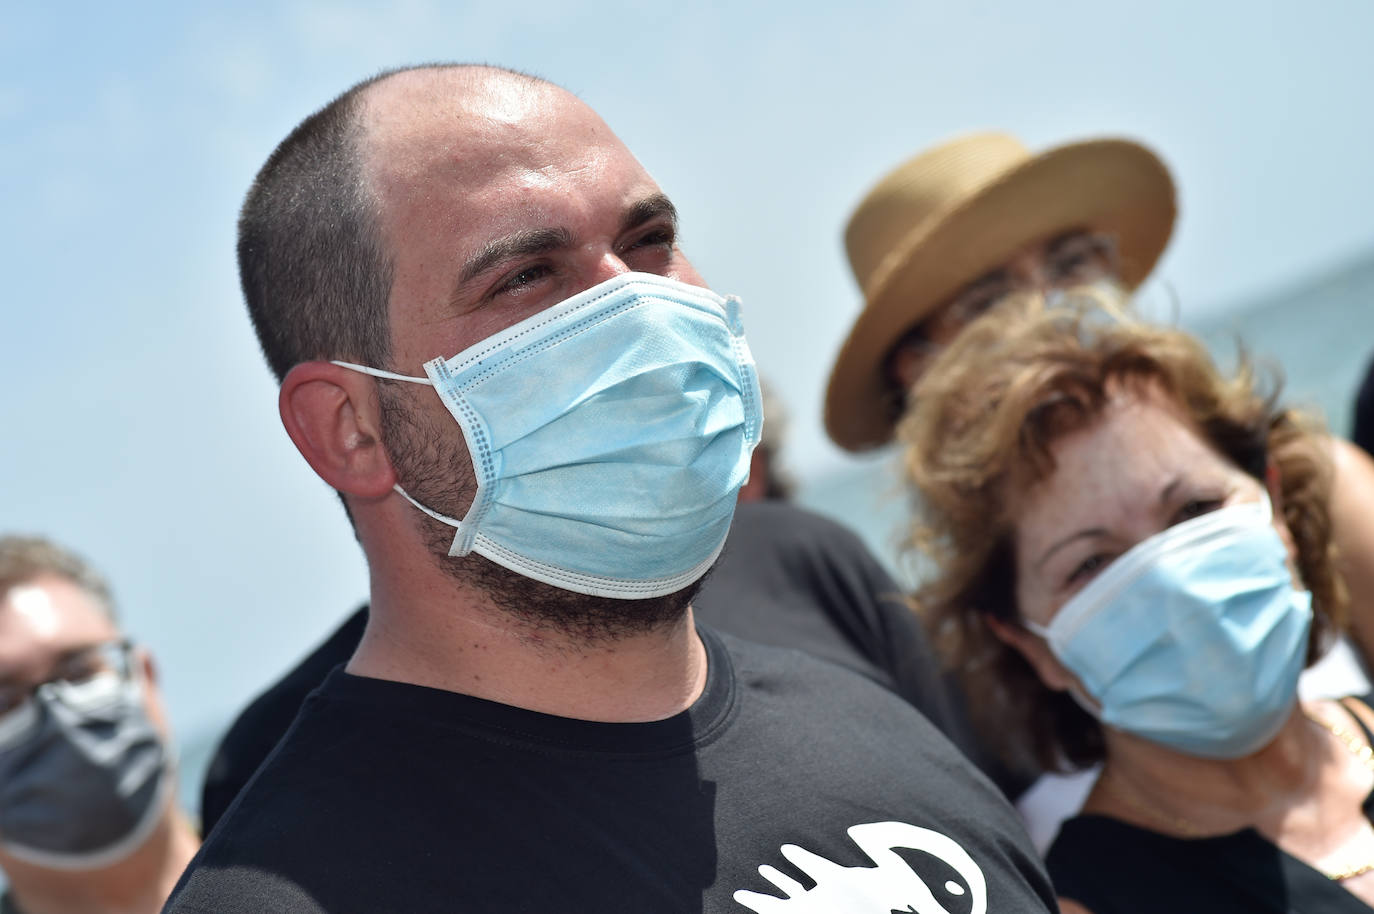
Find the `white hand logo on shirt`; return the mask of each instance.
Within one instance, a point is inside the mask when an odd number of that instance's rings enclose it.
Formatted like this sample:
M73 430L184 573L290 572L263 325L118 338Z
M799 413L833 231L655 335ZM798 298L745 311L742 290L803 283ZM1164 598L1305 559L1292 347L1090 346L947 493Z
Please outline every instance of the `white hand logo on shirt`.
M809 889L770 865L759 866L760 874L787 895L783 898L744 890L735 892L734 899L757 914L836 914L843 911L870 914L950 914L925 883L893 849L902 848L923 851L949 864L963 879L968 889L952 880L944 883L943 892L956 897L972 892L970 914L986 914L986 884L980 868L956 842L938 832L899 822L882 822L857 825L847 830L850 838L877 866L843 867L793 844L782 845L781 854L816 883Z

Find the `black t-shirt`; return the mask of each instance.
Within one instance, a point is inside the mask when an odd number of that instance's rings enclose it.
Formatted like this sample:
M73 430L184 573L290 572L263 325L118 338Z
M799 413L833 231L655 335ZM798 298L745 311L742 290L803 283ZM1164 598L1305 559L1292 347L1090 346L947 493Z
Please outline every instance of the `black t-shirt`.
M716 629L763 644L797 648L860 673L909 701L965 752L973 752L973 730L952 683L941 676L939 663L904 593L854 532L834 521L782 501L766 501L739 505L723 554L693 603L697 619Z
M289 732L210 836L171 896L169 914L512 912L726 912L766 914L1053 911L1053 892L1010 805L907 703L853 674L795 651L757 646L702 629L709 667L704 692L689 710L663 721L638 724L595 723L545 715L439 690L333 672L307 702Z
M1102 815L1084 814L1065 821L1049 851L1046 862L1059 896L1077 901L1095 914L1155 914L1160 911L1217 914L1371 914L1370 906L1309 865L1288 854L1252 827L1216 837L1186 838L1163 834ZM1374 796L1372 792L1363 803L1364 814L1374 822ZM1374 735L1365 730L1366 739L1374 744Z
M244 709L222 739L207 769L201 800L201 828L206 836L291 725L309 693L319 686L333 668L348 661L360 642L368 620L368 607L364 605L356 611L316 649Z
M974 745L973 731L956 688L942 676L922 629L895 583L854 533L833 521L785 502L763 502L738 505L727 546L694 602L696 616L718 630L767 644L797 648L855 671L904 697L986 770L1005 791L1014 795L1027 781L1004 772ZM204 834L210 830L290 725L305 698L334 667L349 660L366 627L367 607L356 611L328 640L250 705L231 726L212 759L203 788L201 814Z

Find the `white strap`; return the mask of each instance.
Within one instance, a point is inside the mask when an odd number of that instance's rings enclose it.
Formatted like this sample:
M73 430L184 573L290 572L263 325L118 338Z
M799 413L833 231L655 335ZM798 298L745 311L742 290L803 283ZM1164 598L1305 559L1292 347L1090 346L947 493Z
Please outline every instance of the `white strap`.
M330 360L333 364L376 377L387 379L429 385L433 384L427 377L418 377L404 375L340 360Z
M399 494L415 507L436 520L453 527L457 528L461 526L460 521L435 511L427 507L412 497L398 484L393 485L393 490Z

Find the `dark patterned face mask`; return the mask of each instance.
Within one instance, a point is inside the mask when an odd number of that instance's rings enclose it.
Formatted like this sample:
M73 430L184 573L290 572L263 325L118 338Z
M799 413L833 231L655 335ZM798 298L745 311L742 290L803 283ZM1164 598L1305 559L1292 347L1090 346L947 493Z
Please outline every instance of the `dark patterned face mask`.
M129 670L127 645L116 644L98 649L122 653L122 669L117 660L79 680L59 679L40 684L17 707L0 717L0 848L16 859L52 869L91 869L109 865L127 857L146 840L158 821L166 793L172 787L170 752L144 709L142 681Z

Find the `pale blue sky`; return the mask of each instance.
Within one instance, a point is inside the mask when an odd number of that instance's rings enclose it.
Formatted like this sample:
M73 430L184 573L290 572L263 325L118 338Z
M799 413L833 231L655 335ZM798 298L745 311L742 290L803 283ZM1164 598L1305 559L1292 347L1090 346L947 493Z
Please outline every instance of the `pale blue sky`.
M719 291L743 295L753 351L793 411L792 463L811 475L842 464L819 430L819 396L837 344L859 304L838 239L847 212L881 173L925 145L967 128L1004 127L1036 146L1110 132L1145 138L1172 164L1181 188L1183 220L1161 268L1190 316L1238 302L1374 248L1374 184L1371 180L1374 3L1342 2L985 3L701 4L441 3L416 0L392 4L310 2L11 4L0 19L0 246L5 306L1 420L11 442L0 457L0 528L46 532L85 551L112 575L130 627L159 653L174 720L193 731L228 713L365 596L365 572L337 503L297 456L277 421L274 394L238 297L232 230L240 198L265 156L298 120L352 82L384 67L436 59L486 61L526 69L566 85L600 110L680 206L686 250Z

